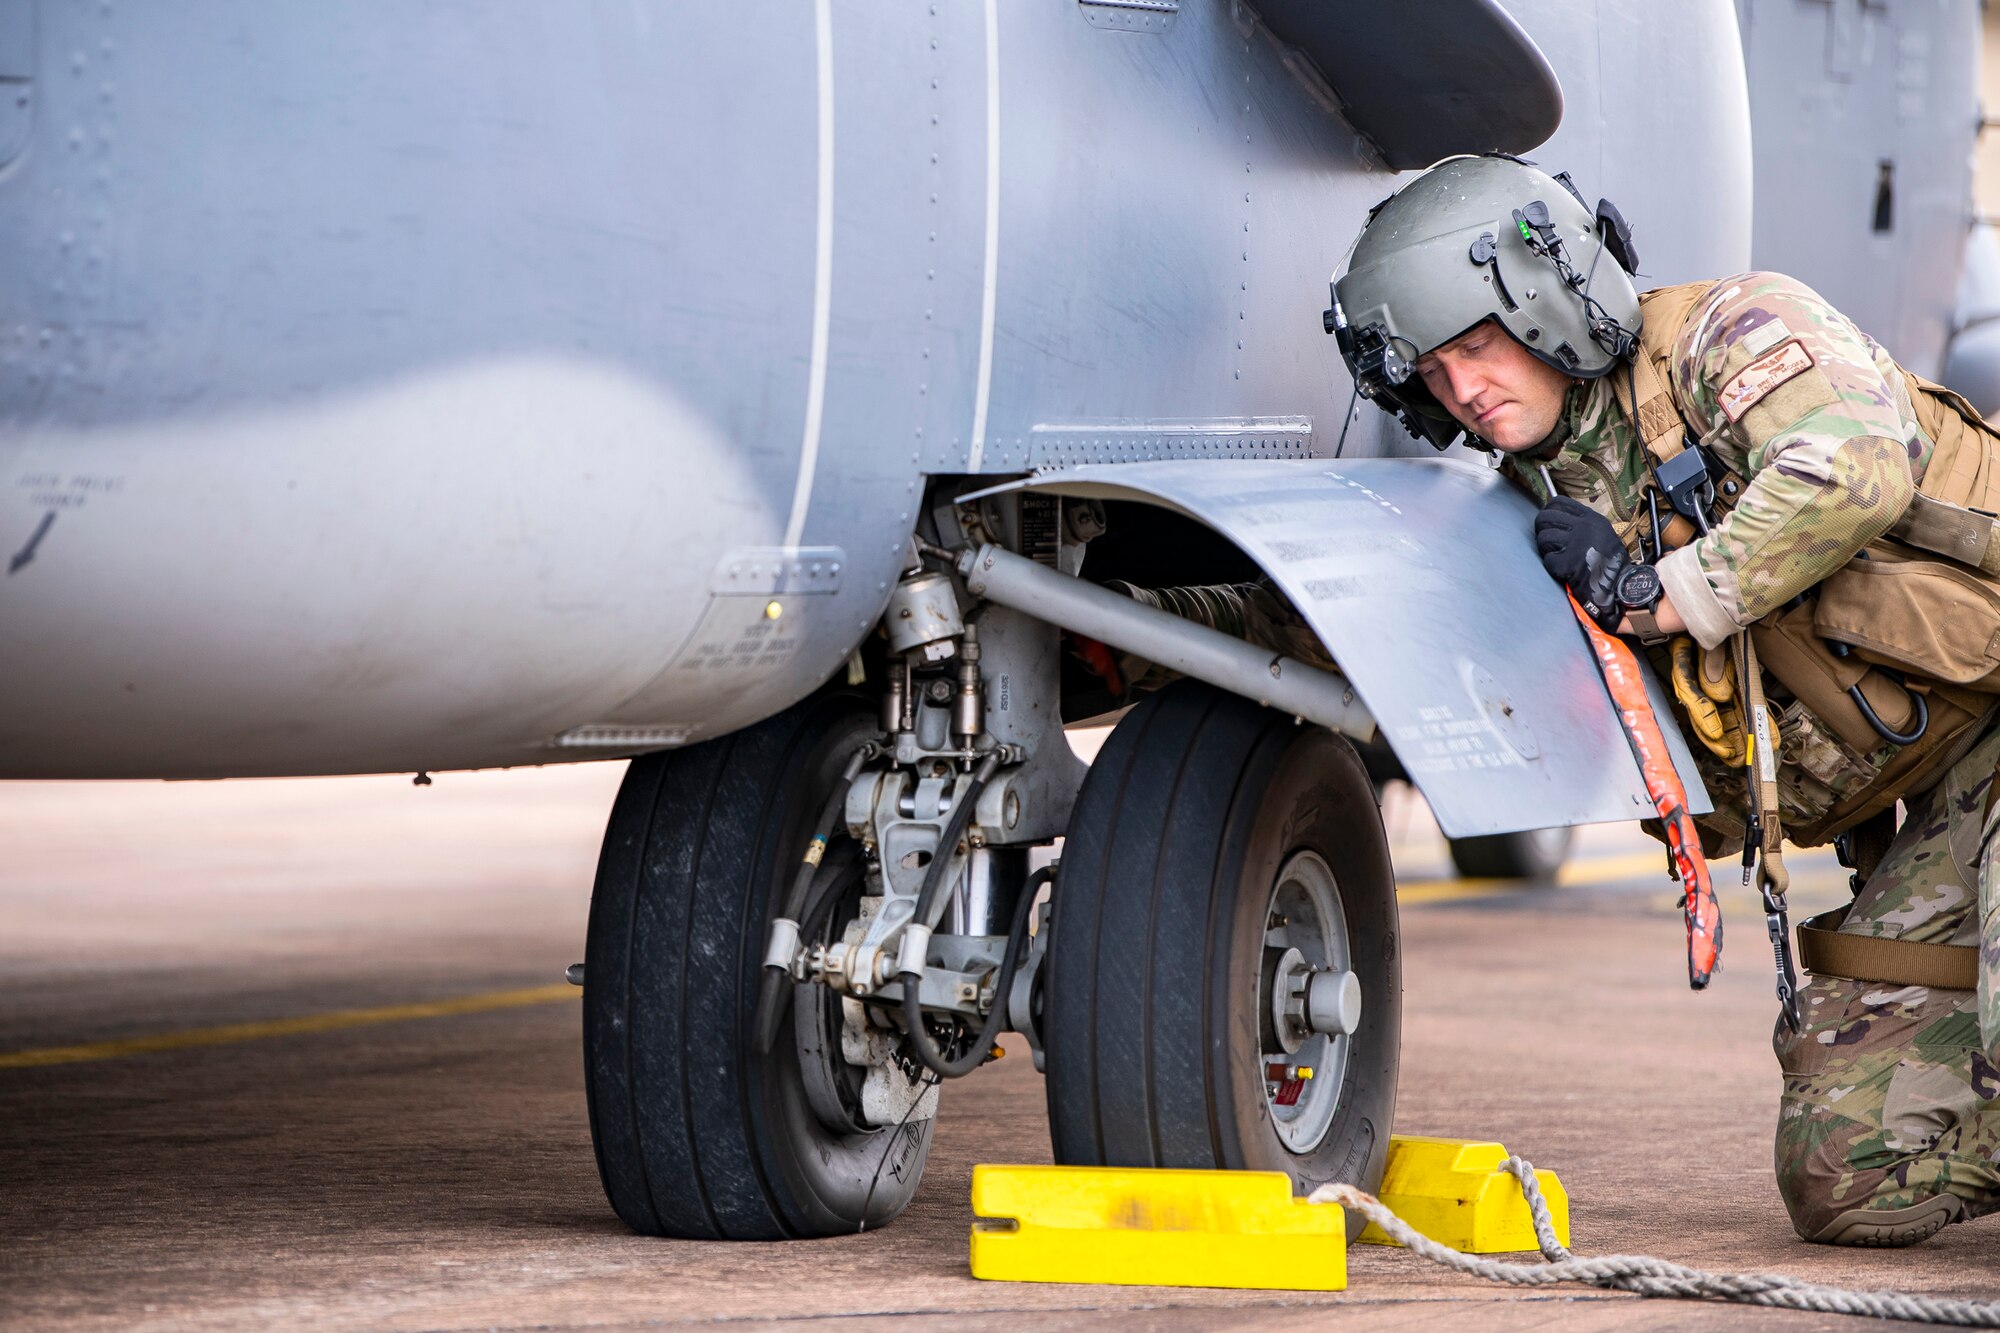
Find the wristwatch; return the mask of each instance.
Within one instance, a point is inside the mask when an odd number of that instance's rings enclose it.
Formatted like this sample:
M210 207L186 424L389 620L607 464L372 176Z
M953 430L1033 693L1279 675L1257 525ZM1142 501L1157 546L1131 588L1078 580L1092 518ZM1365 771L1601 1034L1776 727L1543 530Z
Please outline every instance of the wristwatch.
M1643 644L1651 645L1664 642L1672 636L1660 630L1654 611L1663 594L1663 585L1655 568L1649 564L1633 562L1620 574L1615 591L1616 599Z

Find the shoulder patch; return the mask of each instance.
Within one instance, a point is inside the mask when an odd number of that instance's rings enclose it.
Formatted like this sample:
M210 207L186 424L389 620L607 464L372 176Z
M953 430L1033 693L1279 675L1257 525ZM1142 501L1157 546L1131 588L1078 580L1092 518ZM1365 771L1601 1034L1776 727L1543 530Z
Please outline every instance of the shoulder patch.
M1813 368L1816 363L1810 352L1796 339L1791 339L1751 361L1722 387L1718 395L1718 404L1732 424L1738 423L1749 409L1779 386Z

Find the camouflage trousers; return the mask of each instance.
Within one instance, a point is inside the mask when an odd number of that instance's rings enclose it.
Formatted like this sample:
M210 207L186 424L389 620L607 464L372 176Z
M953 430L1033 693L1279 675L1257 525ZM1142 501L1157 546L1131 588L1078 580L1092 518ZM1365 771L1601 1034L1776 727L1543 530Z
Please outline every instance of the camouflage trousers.
M1814 976L1802 989L1803 1031L1792 1035L1780 1022L1773 1038L1784 1081L1775 1145L1776 1178L1794 1226L1805 1240L1893 1246L1923 1240L1943 1225L2000 1209L2000 1075L1991 1038L2000 1037L1994 982L2000 955L2000 840L1991 837L2000 806L1987 818L1988 794L2000 761L2000 729L1993 730L1928 793L1909 801L1904 824L1852 906L1842 931L1928 943L1982 945L1981 983L1978 992Z

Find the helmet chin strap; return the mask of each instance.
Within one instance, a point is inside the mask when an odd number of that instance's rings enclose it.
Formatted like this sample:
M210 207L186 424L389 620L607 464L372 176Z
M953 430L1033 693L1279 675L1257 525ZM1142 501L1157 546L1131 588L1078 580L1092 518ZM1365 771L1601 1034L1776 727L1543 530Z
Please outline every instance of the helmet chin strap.
M1520 451L1522 457L1541 463L1551 462L1568 442L1569 436L1565 421L1558 424L1545 439L1529 449Z

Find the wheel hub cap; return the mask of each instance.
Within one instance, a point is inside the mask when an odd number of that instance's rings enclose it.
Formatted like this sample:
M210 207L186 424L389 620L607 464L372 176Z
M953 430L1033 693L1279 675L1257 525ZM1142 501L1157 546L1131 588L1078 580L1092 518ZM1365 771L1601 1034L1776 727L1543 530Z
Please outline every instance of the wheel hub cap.
M1323 858L1304 850L1288 860L1277 877L1267 908L1263 1001L1270 1023L1261 1051L1268 1110L1281 1141L1293 1153L1309 1153L1324 1139L1338 1107L1351 1043L1362 1017L1362 985L1352 970L1346 921L1335 877Z

